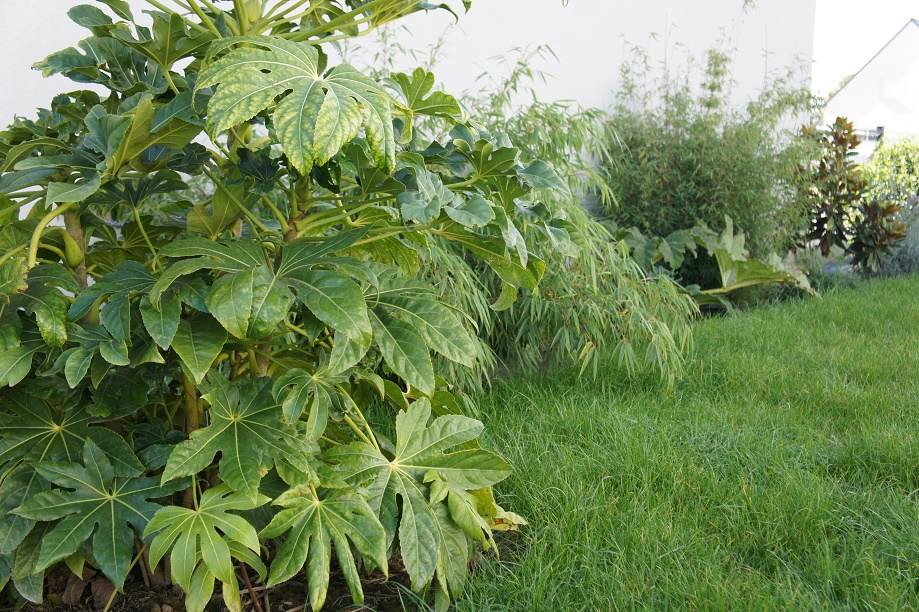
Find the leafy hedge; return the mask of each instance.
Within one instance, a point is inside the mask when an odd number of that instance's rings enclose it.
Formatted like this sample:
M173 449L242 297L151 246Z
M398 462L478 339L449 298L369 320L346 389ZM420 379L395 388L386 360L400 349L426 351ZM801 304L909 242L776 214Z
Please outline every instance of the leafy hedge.
M746 231L747 243L754 255L763 256L774 250L783 251L794 242L802 228L802 205L795 195L796 169L800 160L807 158L807 144L784 125L811 109L811 94L795 85L796 73L768 77L763 91L741 111L732 107L729 55L711 49L697 79L690 69L653 75L646 57L639 53L622 69L623 79L610 125L621 140L621 145L604 164L613 198L605 207L605 214L620 227L635 227L645 234L663 236L701 224L722 232L726 215Z

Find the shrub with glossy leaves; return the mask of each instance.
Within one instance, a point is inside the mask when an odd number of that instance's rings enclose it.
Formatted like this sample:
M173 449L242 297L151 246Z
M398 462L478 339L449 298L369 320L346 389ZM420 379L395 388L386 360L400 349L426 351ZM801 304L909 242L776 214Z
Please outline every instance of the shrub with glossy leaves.
M237 0L225 10L209 2L152 3L152 27L139 26L124 0L100 0L70 10L71 19L90 30L89 38L38 63L40 70L107 89L105 96L83 89L58 96L34 119L20 119L0 134L0 580L29 601L42 600L44 574L62 560L78 574L85 563L96 567L120 590L132 569L151 570L168 555L173 580L185 590L188 610L203 610L219 580L227 608L242 609L237 567L247 581L249 567L272 586L305 571L309 607L320 609L326 598L333 550L355 602L362 602L361 572L388 572L389 559L399 554L415 591L432 591L441 611L461 592L475 547L493 548L492 532L523 521L495 504L490 487L510 474L510 466L476 442L483 424L461 414L450 382L436 375L431 355L465 366L473 365L477 350L455 306L443 303L434 287L417 279L423 253L449 246L501 279L493 299L536 288L547 266L517 235L535 213L564 247L572 229L539 204L542 194L568 187L545 162L531 159L507 139L468 120L456 99L433 89L433 76L423 69L379 81L344 63L331 66L323 48L413 12L447 8L413 0L302 2ZM439 138L422 143L413 130L420 117L440 122ZM388 410L395 427L367 420Z

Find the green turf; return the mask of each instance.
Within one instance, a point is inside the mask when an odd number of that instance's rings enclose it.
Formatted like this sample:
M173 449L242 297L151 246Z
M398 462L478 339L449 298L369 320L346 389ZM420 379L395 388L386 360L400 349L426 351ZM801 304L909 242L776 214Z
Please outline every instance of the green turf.
M531 526L503 538L500 563L487 556L470 578L459 611L515 610L714 609L919 609L919 277L871 282L822 297L739 313L697 324L695 356L684 379L668 399L654 383L626 383L616 377L594 383L566 372L507 381L479 403L488 429L484 444L502 453L516 467L513 476L496 488L502 505L527 517Z

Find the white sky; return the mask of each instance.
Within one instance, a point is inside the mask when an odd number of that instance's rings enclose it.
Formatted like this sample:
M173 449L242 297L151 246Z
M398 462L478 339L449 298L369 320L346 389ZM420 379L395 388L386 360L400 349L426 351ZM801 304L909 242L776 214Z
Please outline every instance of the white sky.
M817 5L812 86L816 93L825 95L832 90L847 76L857 71L873 57L911 18L919 18L919 3L915 0L817 0Z

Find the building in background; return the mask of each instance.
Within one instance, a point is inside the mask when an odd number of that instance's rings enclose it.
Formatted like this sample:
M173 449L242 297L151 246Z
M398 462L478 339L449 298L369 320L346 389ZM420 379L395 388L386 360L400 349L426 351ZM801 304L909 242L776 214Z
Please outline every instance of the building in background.
M865 161L874 149L881 134L888 140L896 140L905 137L919 137L919 21L912 19L866 64L840 87L825 103L823 117L824 123L831 123L838 116L843 116L852 121L862 137L863 141L859 148L859 161Z
M813 54L816 0L768 0L745 9L746 0L645 0L572 0L565 5L562 0L473 0L472 9L455 24L446 11L410 16L394 38L403 46L423 50L444 38L434 72L452 94L478 88L477 78L500 78L506 69L495 57L518 58L514 49L532 49L540 45L549 45L558 58L542 60L532 67L553 76L536 87L543 100L573 100L585 106L606 107L613 103L621 66L633 45L647 47L652 63L676 65L685 60L687 53L701 59L706 50L714 46L733 54L734 102L740 105L758 92L767 73L798 63L809 69ZM5 125L17 114L32 116L36 107L47 106L54 94L79 87L60 76L45 80L28 66L54 51L74 45L89 32L70 22L65 12L80 0L40 0L41 17L36 16L36 0L2 0L4 22L8 25L0 39L0 82L5 83L0 99L0 124ZM141 0L129 0L136 13L151 7ZM359 44L376 41L373 34ZM409 61L398 69L412 68Z

